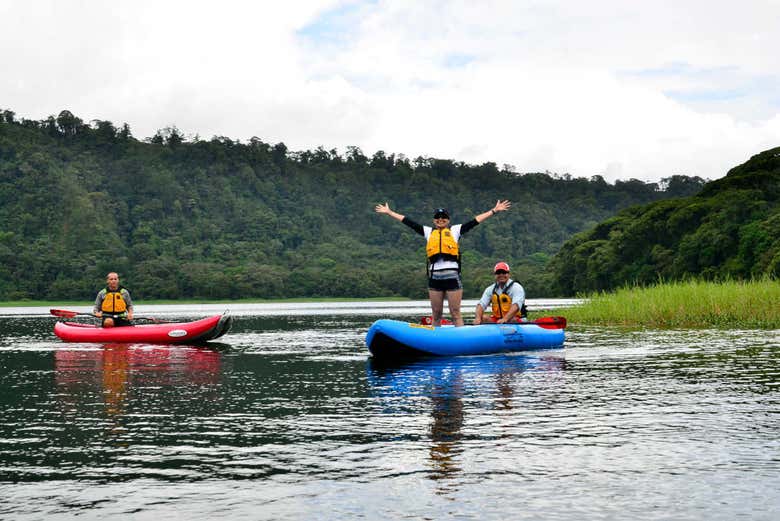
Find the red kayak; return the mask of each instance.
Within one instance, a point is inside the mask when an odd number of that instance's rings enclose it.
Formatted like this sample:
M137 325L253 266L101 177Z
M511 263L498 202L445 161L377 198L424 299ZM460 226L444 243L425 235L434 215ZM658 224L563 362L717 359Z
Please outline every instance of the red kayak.
M111 343L187 344L199 344L215 339L227 333L232 324L232 317L226 313L191 322L173 323L161 323L105 328L95 325L70 322L57 322L54 327L54 333L62 340L68 342Z

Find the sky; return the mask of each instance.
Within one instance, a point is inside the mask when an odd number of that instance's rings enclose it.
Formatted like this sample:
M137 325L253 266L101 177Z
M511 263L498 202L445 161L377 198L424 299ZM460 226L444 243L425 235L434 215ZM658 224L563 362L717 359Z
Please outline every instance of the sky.
M222 136L245 141L255 136L268 143L284 142L290 150L359 148L369 157L379 150L412 158L425 156L479 164L490 161L518 172L550 172L578 177L654 181L677 174L716 179L755 154L780 145L780 0L642 2L630 0L398 1L371 0L208 1L0 0L0 109L14 110L19 118L42 119L66 109L87 122L97 119L129 124L135 138L148 138L164 127L174 126L187 136Z

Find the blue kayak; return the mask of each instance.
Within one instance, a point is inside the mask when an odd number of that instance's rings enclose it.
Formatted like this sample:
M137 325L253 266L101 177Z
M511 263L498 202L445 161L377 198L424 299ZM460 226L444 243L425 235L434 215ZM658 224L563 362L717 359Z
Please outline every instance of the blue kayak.
M565 336L563 327L557 327L547 323L540 324L534 322L507 324L488 324L461 327L447 326L436 327L387 319L381 319L373 323L366 336L366 345L374 358L399 359L432 356L478 355L504 352L546 349L563 347Z

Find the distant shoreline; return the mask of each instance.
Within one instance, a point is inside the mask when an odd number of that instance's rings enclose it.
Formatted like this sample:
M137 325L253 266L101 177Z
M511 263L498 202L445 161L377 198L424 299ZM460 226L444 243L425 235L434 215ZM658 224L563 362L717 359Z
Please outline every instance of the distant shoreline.
M139 300L134 302L135 306L152 305L174 305L191 304L195 305L208 304L254 304L277 303L307 303L330 302L357 302L394 301L400 302L416 300L403 297L380 297L362 298L312 297L310 298L268 299L239 299L233 300L225 299L211 300L203 299L157 300ZM92 306L93 300L71 301L45 301L24 300L20 301L6 301L0 302L0 307L52 307L75 306Z

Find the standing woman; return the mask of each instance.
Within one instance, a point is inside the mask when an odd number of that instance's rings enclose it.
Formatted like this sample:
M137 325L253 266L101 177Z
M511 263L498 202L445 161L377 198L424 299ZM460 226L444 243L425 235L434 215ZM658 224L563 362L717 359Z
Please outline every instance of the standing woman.
M400 214L391 210L388 203L375 205L375 212L386 214L408 226L427 240L426 253L428 260L428 286L434 326L440 326L443 313L443 303L446 296L453 322L457 326L463 326L464 322L461 314L462 286L460 271L460 252L458 243L461 236L485 220L498 212L508 210L511 205L509 200L499 200L492 209L478 215L467 223L450 226L450 214L445 208L439 208L434 211L433 220L434 227L423 226Z

